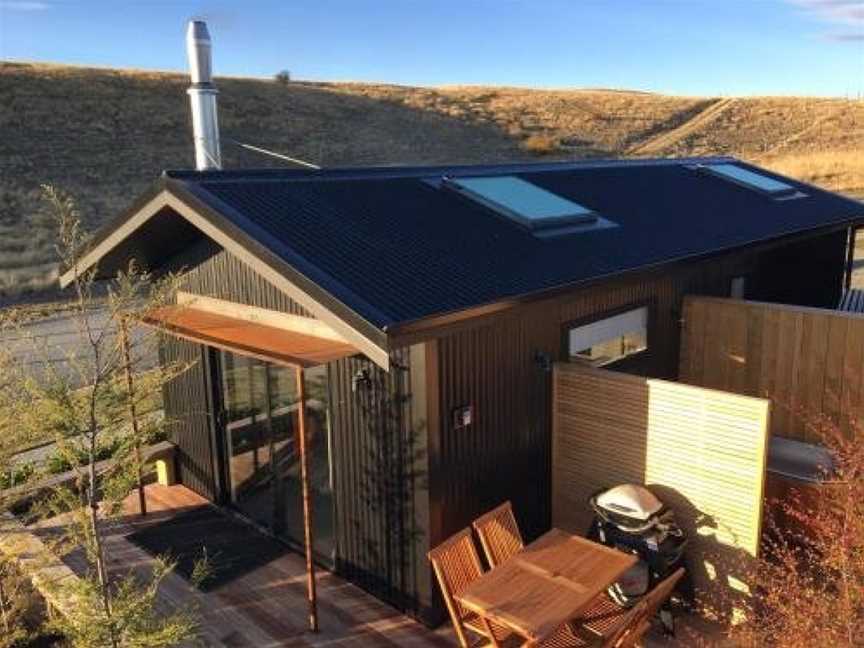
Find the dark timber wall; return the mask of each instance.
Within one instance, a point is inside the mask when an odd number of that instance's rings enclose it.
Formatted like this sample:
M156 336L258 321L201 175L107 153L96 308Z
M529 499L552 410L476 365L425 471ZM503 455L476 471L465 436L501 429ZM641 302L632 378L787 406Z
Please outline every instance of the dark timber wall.
M547 529L550 523L550 373L543 366L547 360L566 357L565 335L571 324L599 319L610 312L650 304L649 350L606 368L673 380L677 378L682 300L686 294L728 296L732 277L746 276L748 288L758 289L761 299L818 305L834 304L843 278L845 238L842 232L817 238L791 247L751 248L696 262L682 263L622 280L614 280L552 299L528 304L437 339L435 361L439 366L438 425L440 437L430 437L430 502L433 545L470 524L473 518L506 499L512 500L519 523L530 538ZM454 427L453 410L468 405L474 405L474 423L467 427Z
M788 304L826 308L836 308L839 302L846 257L846 229L831 234L774 249L760 256L758 275L759 279L750 296L755 300L771 301Z
M200 345L177 338L163 335L160 347L160 361L163 366L176 363L177 367L189 365L187 369L167 383L163 388L164 407L169 436L178 447L177 464L180 482L210 500L218 498L215 458L215 450L212 445L210 403L206 375L207 368L206 349Z
M425 507L417 508L416 502L425 492L425 429L412 427L409 354L407 349L393 352L389 374L361 355L329 364L332 442L331 450L337 538L336 571L365 589L404 610L421 615L427 610L431 596L425 552L428 548L428 517L424 517ZM212 500L219 500L215 443L223 442L213 438L208 411L206 348L166 335L162 349L162 360L199 361L196 365L164 389L166 413L172 422L172 437L179 446L180 477L184 484ZM206 239L169 264L170 270L183 271L182 290L213 297L306 316L312 315L227 252ZM359 371L367 378L354 390L352 386Z

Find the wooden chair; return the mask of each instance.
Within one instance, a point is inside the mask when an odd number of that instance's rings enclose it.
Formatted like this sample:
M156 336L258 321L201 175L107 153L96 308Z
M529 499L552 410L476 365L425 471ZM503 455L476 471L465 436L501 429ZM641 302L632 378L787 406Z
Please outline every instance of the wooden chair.
M641 639L650 627L647 601L643 599L633 607L625 610L610 627L608 636L600 636L589 632L575 624L565 624L552 636L538 644L524 644L541 648L633 648L639 645Z
M669 599L679 581L683 578L685 571L684 567L680 567L674 572L662 581L652 590L646 595L645 599L648 605L648 618L652 619L660 612L661 608Z
M604 592L595 601L585 613L580 621L582 628L598 636L605 637L612 636L616 628L620 627L622 620L632 609L622 607L615 602ZM650 621L659 611L664 602L668 599L678 582L683 576L685 572L684 568L679 568L647 593L640 603L646 603L645 622L650 625Z
M642 599L634 606L628 610L612 633L602 641L601 648L634 648L641 645L641 640L650 628L650 621L649 606L646 599Z
M472 525L479 537L484 553L491 568L498 566L524 547L522 537L513 513L511 503L508 501L493 509L475 520Z
M472 645L466 631L470 631L491 642L493 646L498 646L500 641L504 641L512 634L509 630L498 625L489 623L478 615L462 607L454 597L483 574L483 569L473 541L470 528L466 528L452 536L426 554L431 563L460 644L463 648L467 648Z

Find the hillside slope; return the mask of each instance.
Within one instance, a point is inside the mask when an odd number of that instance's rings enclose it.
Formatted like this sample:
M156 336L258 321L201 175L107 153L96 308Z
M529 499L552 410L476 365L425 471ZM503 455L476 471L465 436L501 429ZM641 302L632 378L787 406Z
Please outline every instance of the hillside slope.
M555 91L489 87L418 88L377 84L293 82L285 86L261 79L218 79L225 167L280 165L278 161L239 149L228 138L255 144L327 166L385 164L460 163L559 158L733 154L828 187L851 192L864 191L864 102L813 98L687 98L636 92L593 90ZM0 62L0 290L18 290L43 283L52 276L52 235L40 197L40 183L52 183L76 197L87 226L94 228L130 203L166 167L189 167L193 160L185 75Z

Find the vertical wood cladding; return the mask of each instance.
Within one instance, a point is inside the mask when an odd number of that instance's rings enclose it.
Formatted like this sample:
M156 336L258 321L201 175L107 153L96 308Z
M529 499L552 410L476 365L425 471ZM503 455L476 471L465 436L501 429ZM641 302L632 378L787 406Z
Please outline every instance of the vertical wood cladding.
M302 316L313 317L313 315L242 262L209 239L204 239L182 255L172 260L170 269L183 274L181 289L192 293Z
M330 363L332 456L336 502L337 571L366 590L404 610L422 613L430 598L429 585L421 572L428 569L423 548L428 546L428 519L416 511L418 492L425 482L425 428L412 424L409 350L405 349L391 353L391 372L386 372L362 355Z
M551 362L565 355L564 336L569 324L635 305L650 305L649 350L609 367L634 374L673 379L677 377L682 303L685 294L728 296L732 277L747 276L747 286L764 299L802 303L833 300L832 286L841 284L845 238L829 235L812 240L796 249L811 252L790 265L790 254L781 247L742 250L691 263L681 263L575 290L567 295L528 304L466 324L458 330L433 332L426 341L426 427L416 425L417 412L411 412L410 350L395 350L389 374L359 355L330 364L332 456L337 532L336 572L402 609L426 615L432 602L425 549L470 524L475 517L508 498L528 539L549 528L551 515ZM183 289L204 295L310 317L309 313L223 250L204 241L173 262L173 269L185 268ZM181 449L181 476L191 487L211 498L218 497L207 415L206 373L203 364L166 389L166 414L178 420L175 434ZM166 345L167 355L203 356L200 347L174 340ZM455 409L473 405L473 421L465 427L454 422ZM368 378L356 383L358 371Z
M217 500L215 450L212 446L210 399L208 392L206 348L201 345L165 335L160 345L160 361L164 366L172 364L189 365L187 369L163 386L163 401L169 437L177 445L178 451L176 455L181 483L210 500Z
M518 311L495 318L480 326L438 339L440 438L429 446L437 449L438 456L429 459L436 473L431 486L430 503L437 526L433 544L468 525L477 516L506 499L512 500L519 524L529 539L549 528L551 493L550 373L545 360L556 360L567 354L563 339L571 323L602 316L631 305L650 305L649 348L640 355L609 366L614 369L647 376L673 378L677 375L682 301L685 294L728 295L731 278L756 272L757 255L741 253L699 263L680 265L662 272L646 273L626 281L607 282L557 299L528 305ZM456 428L453 419L454 409L473 404L476 416L470 426Z
M548 526L550 494L549 487L549 373L534 360L538 351L553 359L558 350L559 334L555 321L546 319L550 312L533 310L530 317L516 317L439 340L438 346L440 373L440 456L434 464L439 473L435 475L431 505L442 522L441 539L466 526L479 514L508 499L512 501L517 518L524 533L531 538ZM457 427L453 416L455 408L473 406L473 420L469 426Z

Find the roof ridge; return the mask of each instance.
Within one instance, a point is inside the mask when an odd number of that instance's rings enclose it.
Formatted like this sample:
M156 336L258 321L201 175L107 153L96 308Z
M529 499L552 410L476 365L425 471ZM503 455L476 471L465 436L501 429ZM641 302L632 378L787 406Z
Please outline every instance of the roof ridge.
M523 173L623 167L644 167L700 164L739 161L732 156L700 156L676 158L615 158L568 160L548 162L511 162L487 164L463 165L374 166L370 167L337 167L317 169L298 169L274 167L214 170L202 171L183 169L170 169L163 171L163 177L177 180L197 182L214 182L243 180L249 181L325 180L332 179L345 180L413 178L444 175L462 175L466 173Z

